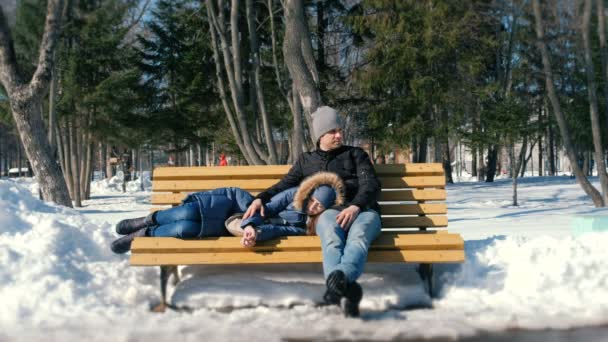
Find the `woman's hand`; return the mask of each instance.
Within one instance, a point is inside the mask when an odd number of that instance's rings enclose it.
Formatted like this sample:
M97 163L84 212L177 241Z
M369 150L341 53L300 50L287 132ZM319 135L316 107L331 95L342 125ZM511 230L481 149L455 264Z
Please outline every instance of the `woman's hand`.
M360 211L359 207L355 205L351 205L339 213L336 218L336 222L339 224L342 229L347 230L348 230L353 222L357 217Z
M264 207L261 199L255 199L250 205L247 210L243 216L243 219L247 219L251 217L259 210L262 217L263 215L264 217Z
M251 247L255 246L256 242L256 238L257 234L255 229L251 225L247 225L244 229L243 235L241 240L241 244L245 247Z

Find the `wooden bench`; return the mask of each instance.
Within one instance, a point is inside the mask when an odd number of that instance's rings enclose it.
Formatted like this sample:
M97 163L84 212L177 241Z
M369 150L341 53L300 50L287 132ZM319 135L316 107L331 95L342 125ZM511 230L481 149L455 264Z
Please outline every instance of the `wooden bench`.
M382 235L370 246L368 262L398 262L419 263L418 271L425 284L429 295L433 297L433 263L455 263L464 261L464 241L460 235L448 233L444 228L448 226L444 169L440 163L414 163L410 164L375 165L382 187L380 201L383 229ZM322 261L320 242L317 236L292 236L270 241L260 242L253 248L242 248L239 237L219 237L190 240L174 238L143 237L134 239L131 251L131 264L139 266L161 266L161 303L153 310L162 312L168 305L166 299L166 288L169 277L173 274L175 283L179 280L177 265L235 264L308 263L317 263ZM239 187L256 194L279 181L288 172L290 165L279 166L193 167L161 167L154 170L151 204L177 206L189 192L210 190L222 187Z

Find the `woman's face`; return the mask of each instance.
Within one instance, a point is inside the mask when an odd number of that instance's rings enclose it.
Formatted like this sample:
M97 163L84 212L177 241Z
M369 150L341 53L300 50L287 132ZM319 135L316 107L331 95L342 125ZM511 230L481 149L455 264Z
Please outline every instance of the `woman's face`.
M312 197L309 201L307 207L307 214L311 216L314 216L319 214L325 210L323 206L316 198Z

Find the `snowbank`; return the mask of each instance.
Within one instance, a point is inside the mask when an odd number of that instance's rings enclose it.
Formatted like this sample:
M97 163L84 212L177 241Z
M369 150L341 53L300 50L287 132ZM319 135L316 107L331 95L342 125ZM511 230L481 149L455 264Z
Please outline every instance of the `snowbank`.
M107 247L113 238L109 224L101 226L94 224L76 210L47 204L32 196L31 191L12 181L0 180L0 265L0 297L4 306L0 313L0 326L21 326L60 327L75 317L96 316L103 317L118 307L130 305L143 307L147 285L139 285L143 273L128 267L126 260L115 257Z
M91 186L91 192L97 194L104 194L122 192L124 173L118 170L117 174L109 179L101 179L92 181ZM142 177L138 177L136 180L128 181L125 188L127 192L137 192L142 190L142 183L143 181L144 191L150 191L152 187L152 183L150 179L151 173L148 171L144 171Z

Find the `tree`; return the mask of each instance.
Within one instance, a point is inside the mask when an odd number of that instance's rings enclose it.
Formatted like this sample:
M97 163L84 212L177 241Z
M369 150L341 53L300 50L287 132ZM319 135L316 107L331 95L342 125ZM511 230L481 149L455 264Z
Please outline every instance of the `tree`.
M157 3L148 20L144 23L144 32L138 35L136 53L134 62L140 71L142 85L138 86L142 94L147 94L148 102L144 105L146 110L136 114L128 110L118 123L144 133L151 138L151 142L161 144L168 139L173 145L172 152L186 151L190 146L208 142L221 132L220 127L225 123L220 116L219 103L214 86L212 48L209 41L209 36L202 27L207 24L200 8L191 1L174 1L162 0Z
M283 44L283 51L284 59L293 82L295 92L299 97L300 102L303 107L305 115L310 116L322 103L319 85L319 77L313 52L311 40L304 8L303 0L286 0L284 4L285 22L285 34Z
M544 26L541 12L541 8L538 0L532 0L532 4L535 21L535 29L538 40L537 45L542 58L543 69L545 81L545 88L555 115L566 152L576 179L583 189L591 198L596 207L604 207L605 203L600 193L589 181L578 164L578 159L575 152L562 108L555 89L552 69L544 31Z
M55 161L46 134L40 111L42 107L41 102L47 90L51 76L51 72L53 65L53 53L55 49L61 21L61 12L63 5L63 0L48 0L44 33L40 44L37 68L29 82L24 82L23 77L17 65L12 39L4 13L0 8L0 81L7 92L10 101L12 113L27 155L42 193L43 199L62 205L70 207L72 206L67 187L59 166Z

